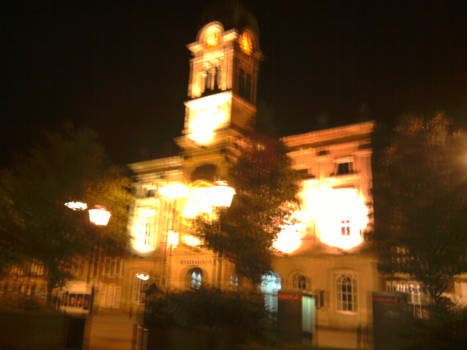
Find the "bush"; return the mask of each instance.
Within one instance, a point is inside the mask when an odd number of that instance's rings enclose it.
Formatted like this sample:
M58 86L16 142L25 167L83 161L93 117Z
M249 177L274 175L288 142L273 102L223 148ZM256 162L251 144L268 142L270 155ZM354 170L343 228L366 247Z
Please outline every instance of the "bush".
M171 328L175 327L195 330L209 334L212 339L225 334L226 330L235 330L235 342L242 343L249 339L258 338L262 332L260 324L266 317L261 296L254 294L245 294L233 292L223 292L213 289L202 289L197 291L188 291L159 296L147 302L145 317L145 327Z
M408 335L407 344L404 349L409 350L454 350L467 349L467 308L460 310L453 310L447 311L442 315L426 320L419 320L415 321Z
M47 307L44 301L35 297L30 296L18 295L13 296L2 296L0 299L0 307L5 310L16 311L30 311L47 312L49 311L51 312L55 311Z

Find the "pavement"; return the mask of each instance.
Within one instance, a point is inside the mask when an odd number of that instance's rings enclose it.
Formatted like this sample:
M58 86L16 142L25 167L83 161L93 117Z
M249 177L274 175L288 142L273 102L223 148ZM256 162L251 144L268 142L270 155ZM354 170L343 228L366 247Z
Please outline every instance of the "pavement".
M87 327L85 331L85 341L84 350L143 350L146 348L141 344L142 340L141 338L142 334L141 329L137 329L137 337L134 336L135 326L140 323L138 317L134 315L130 318L128 313L124 313L119 311L109 312L100 311L94 314L88 321ZM280 347L269 347L251 344L248 346L243 346L241 350L321 350L341 350L334 348L320 348L312 346L284 345Z
M116 312L97 312L88 320L89 324L87 325L89 328L85 330L87 340L84 348L88 350L140 350L140 344L133 344L133 335L135 326L138 322L138 319L134 316L130 318L128 313ZM139 336L137 341L140 342Z

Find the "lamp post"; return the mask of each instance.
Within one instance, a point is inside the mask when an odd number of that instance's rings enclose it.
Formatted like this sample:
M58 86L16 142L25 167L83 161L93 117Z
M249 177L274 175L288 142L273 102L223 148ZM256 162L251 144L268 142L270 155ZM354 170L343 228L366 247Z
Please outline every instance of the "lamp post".
M89 215L89 219L91 223L97 226L107 226L111 216L111 213L103 206L97 205L88 210ZM99 232L98 237L98 243L96 249L96 253L93 262L94 276L91 290L90 313L92 313L94 308L95 289L95 285L98 274L98 268L100 257L100 242L101 236ZM89 279L89 272L88 277Z
M99 236L98 245L95 249L97 250L97 254L92 253L94 259L94 255L98 255L96 260L95 258L92 264L90 261L88 268L87 281L88 284L90 279L91 265L93 265L95 272L93 283L91 289L91 295L89 303L89 314L84 326L83 343L83 348L89 348L90 342L90 335L92 324L92 316L94 304L95 287L95 283L97 272L97 267L100 249L100 234ZM108 223L111 216L111 212L107 211L105 207L101 206L96 206L88 210L89 218L91 223L97 226L107 226ZM72 210L77 211L82 211L87 209L87 204L82 202L72 202L74 201L65 203L65 206Z
M111 216L111 212L107 210L104 206L98 205L88 210L89 217L89 221L93 224L97 226L107 226ZM92 264L90 262L88 269L87 279L87 283L89 283L91 270L91 265L93 265L95 273L93 281L92 292L90 306L90 312L92 312L93 301L94 297L94 284L96 279L97 271L97 265L99 256L97 253L92 255L97 255L97 259L92 259L94 260ZM87 203L76 201L65 202L64 205L71 210L76 211L83 211L88 208ZM96 248L99 254L100 246L100 234L99 236L98 244Z
M164 279L163 281L166 287L168 292L170 286L170 282L172 265L172 260L173 248L177 246L179 242L179 236L178 232L176 232L174 223L176 214L176 200L180 198L185 198L189 197L190 193L189 189L186 185L176 182L178 183L172 183L158 189L158 193L163 197L173 202L172 203L172 213L171 211L172 218L170 223L167 227L165 241L165 254L163 274L164 274Z
M231 187L222 182L218 182L217 185L209 188L211 192L211 201L216 210L217 217L218 221L217 239L219 244L222 227L221 216L219 210L221 208L226 208L230 207L232 201L235 194L235 190ZM222 273L222 262L223 250L221 245L219 245L218 261L217 268L217 285L219 289L221 289Z

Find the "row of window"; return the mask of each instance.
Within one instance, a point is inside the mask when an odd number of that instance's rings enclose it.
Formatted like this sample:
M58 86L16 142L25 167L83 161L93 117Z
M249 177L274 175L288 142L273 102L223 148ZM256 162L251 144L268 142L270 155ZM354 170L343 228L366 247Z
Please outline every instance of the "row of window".
M349 274L342 274L337 276L336 281L336 294L337 310L355 312L357 311L357 286L355 278ZM309 279L300 274L295 274L292 279L292 288L304 291L311 290L311 285ZM324 290L320 290L316 292L317 304L317 308L323 307L325 302Z
M350 274L339 274L336 279L336 301L337 311L356 312L358 296L357 291L357 285L355 277ZM266 294L276 294L281 288L281 281L279 275L273 273L266 276L262 284L262 291ZM193 268L187 272L186 279L186 287L197 290L201 288L202 284L203 274L201 268ZM293 287L304 291L311 289L310 282L304 275L296 274L293 278ZM317 294L317 308L324 306L324 291L320 290ZM238 276L230 276L230 285L232 290L238 290ZM274 304L276 302L267 299Z
M349 157L344 157L346 158L341 158L336 160L334 164L334 168L332 174L331 172L330 176L334 176L347 175L353 174L356 172L355 169L353 159ZM303 177L306 178L314 178L314 174L310 173L311 169L300 169L299 171L301 172Z
M104 276L111 277L116 277L123 276L123 262L121 258L115 258L105 257L104 260Z
M28 282L17 282L9 283L9 281L6 281L2 284L0 284L0 293L5 295L9 294L16 295L20 294L29 296L40 297L46 297L46 287L44 283Z
M11 267L10 272L11 274L21 276L25 275L38 276L44 276L45 272L45 268L43 264L41 263L36 262L32 262L24 266L21 266L15 265Z
M204 71L201 76L204 82L204 95L219 91L220 89L220 81L221 69L217 66L212 66ZM238 78L238 95L250 103L252 100L252 79L251 75L244 70L240 68Z
M407 303L411 308L414 317L417 318L424 319L427 314L425 307L428 297L423 288L419 282L413 281L393 280L386 282L386 291L391 292L395 292L404 293L407 297Z

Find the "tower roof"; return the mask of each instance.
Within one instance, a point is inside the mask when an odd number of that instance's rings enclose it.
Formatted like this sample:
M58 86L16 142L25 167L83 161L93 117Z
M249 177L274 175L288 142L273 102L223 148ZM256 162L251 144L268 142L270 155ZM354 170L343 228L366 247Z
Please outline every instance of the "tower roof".
M221 22L225 30L234 28L241 30L246 27L254 31L257 36L259 36L259 25L254 15L238 0L225 0L221 1L214 1L211 6L208 7L201 16L201 21L199 28L210 22L215 21Z

